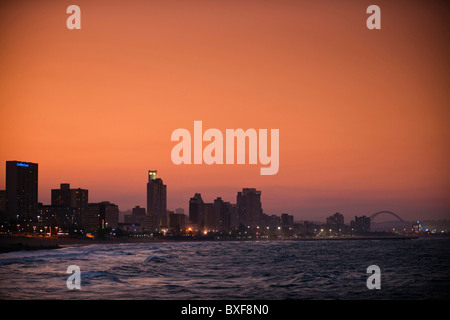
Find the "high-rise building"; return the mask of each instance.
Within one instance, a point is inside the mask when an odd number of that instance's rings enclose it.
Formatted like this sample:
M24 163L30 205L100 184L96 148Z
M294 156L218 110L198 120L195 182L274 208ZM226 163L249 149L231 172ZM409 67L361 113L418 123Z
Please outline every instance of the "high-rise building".
M202 198L200 193L195 193L194 197L191 198L189 202L189 222L198 226L204 224L204 202Z
M338 212L333 215L326 218L326 223L330 225L335 225L333 224L342 225L344 224L344 216Z
M36 220L37 215L38 193L38 164L36 163L16 161L6 161L6 197L7 201L6 206L7 216L7 220L11 222L26 220Z
M339 233L343 232L345 227L344 222L344 216L340 213L338 212L333 215L326 218L327 229L328 228L329 228L334 232Z
M235 229L233 228L238 228L240 223L239 220L239 209L237 205L238 204L234 204L226 202L226 206L227 206L230 213L230 230Z
M216 230L217 228L217 220L218 220L215 216L214 204L212 203L204 203L204 231Z
M217 229L221 231L226 231L226 232L231 230L232 221L233 207L230 203L231 202L224 202L221 197L217 197L214 201L214 211L215 225L215 229Z
M237 197L237 204L239 208L239 215L240 223L247 225L260 225L262 217L261 192L253 188L243 188L242 192L238 192Z
M118 226L118 221L119 211L118 206L114 204L107 201L97 203L90 203L89 202L84 221L83 228L86 232L94 232L99 230L111 228L112 229L116 229Z
M224 226L224 221L228 220L226 217L227 213L229 213L225 204L225 203L221 197L217 197L214 201L213 206L213 213L214 211L213 217L213 221L214 228L212 229L224 231L223 224Z
M163 184L163 180L157 177L157 170L148 170L147 196L147 215L153 218L152 220L156 221L156 226L167 226L167 186Z
M70 184L66 183L60 183L60 189L51 189L51 202L52 206L62 206L70 208L75 208L78 215L78 221L83 225L83 220L87 210L88 206L88 190L79 188L75 189L70 189Z
M186 218L185 214L181 213L179 213L169 212L168 217L168 228L177 234L180 234L185 228L186 222Z
M355 232L360 233L370 232L370 223L371 225L370 217L363 216L359 217L355 216L355 220L353 221L351 221L351 227Z

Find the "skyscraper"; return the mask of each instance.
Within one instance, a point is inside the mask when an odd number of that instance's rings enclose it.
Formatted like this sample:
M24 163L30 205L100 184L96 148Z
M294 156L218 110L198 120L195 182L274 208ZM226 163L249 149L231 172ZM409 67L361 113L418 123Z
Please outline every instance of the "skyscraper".
M156 226L167 226L167 186L163 184L163 180L157 177L157 170L148 170L147 196L147 215L155 219Z
M195 193L194 197L191 198L189 202L189 220L190 222L199 226L204 223L204 202L202 198L200 193Z
M231 229L232 209L232 205L228 202L224 202L221 197L217 197L214 201L214 214L216 221L216 226L215 228L222 231L230 231Z
M7 220L11 222L15 221L30 220L36 219L38 199L38 164L36 163L16 161L6 161L6 192Z
M261 192L253 188L243 188L242 192L238 192L237 197L237 204L239 208L239 219L241 224L248 225L260 225L262 217Z
M211 231L216 229L216 221L214 208L214 204L212 203L204 203L204 218L203 231Z

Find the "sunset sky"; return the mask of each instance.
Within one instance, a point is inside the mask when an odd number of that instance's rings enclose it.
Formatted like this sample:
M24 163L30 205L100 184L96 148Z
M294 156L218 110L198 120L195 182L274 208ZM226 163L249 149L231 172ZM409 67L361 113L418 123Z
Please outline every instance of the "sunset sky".
M236 192L246 186L261 190L264 213L272 214L291 213L298 219L321 219L340 211L348 222L356 215L370 215L381 210L391 210L405 219L450 219L450 125L450 48L449 9L444 1L297 1L291 0L98 1L21 1L2 1L0 6L0 189L5 189L5 163L8 159L39 163L39 201L49 205L51 189L63 184L89 189L89 202L109 201L118 204L121 211L146 204L147 170L156 170L168 188L168 209L185 208L187 214L189 198L199 191L208 203L220 195L225 201L236 202ZM171 160L171 150L176 143L170 140L172 130L186 127L192 134L194 120L203 120L203 129L280 129L280 168L275 176L260 176L260 165L174 165ZM68 30L66 9L71 3L81 7L81 30ZM381 30L368 30L366 8L375 3L381 8Z

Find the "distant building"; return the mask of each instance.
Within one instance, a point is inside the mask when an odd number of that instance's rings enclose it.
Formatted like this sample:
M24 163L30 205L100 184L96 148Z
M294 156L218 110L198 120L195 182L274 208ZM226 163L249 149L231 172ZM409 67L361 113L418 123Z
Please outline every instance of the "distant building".
M262 217L261 192L253 188L243 188L242 192L238 192L237 197L237 204L239 208L239 215L240 223L247 225L260 225Z
M30 221L37 219L38 191L38 164L36 163L16 161L6 161L6 206L7 220L10 222L14 222L26 220Z
M230 202L224 202L221 197L217 197L214 202L214 214L216 221L216 230L228 232L232 229L233 214L234 216L236 213L236 206L231 204Z
M144 230L151 233L153 232L157 232L158 231L160 227L159 220L157 216L152 216L148 214L147 213L145 217Z
M186 218L185 214L169 212L168 215L168 225L169 229L174 231L175 233L179 233L183 230L185 229L186 223Z
M209 204L206 205L207 219L207 223L208 229L213 230L217 230L215 231L222 229L221 217L223 219L225 212L225 207L224 202L221 197L217 197L214 201L213 203Z
M124 223L136 226L137 225L142 226L143 229L145 225L146 216L146 212L145 208L141 208L140 206L137 206L132 209L131 214L126 214L124 217Z
M217 230L218 219L215 214L214 205L213 203L204 203L204 231L215 230Z
M205 203L202 198L200 193L196 193L190 200L189 205L189 221L201 231L229 231L234 225L238 226L238 217L237 206L228 202L223 201L221 197L216 198L213 203Z
M119 223L124 223L125 221L125 217L126 215L130 215L132 214L132 210L130 209L128 209L124 211L122 210L119 211Z
M351 221L351 228L352 228L354 232L361 233L370 232L370 217L363 216L359 217L355 216L355 220L353 221Z
M234 228L238 228L240 224L239 219L239 210L237 204L233 204L228 202L225 202L226 206L227 206L230 213L230 230L233 230Z
M51 228L57 227L61 230L67 231L79 228L80 226L79 213L77 209L73 207L62 205L46 205L38 204L37 215L39 218L39 225L44 226L53 227Z
M143 231L143 226L134 224L124 223L119 223L118 225L118 229L126 232L135 233L142 233Z
M167 186L163 184L163 180L157 177L157 170L148 170L147 196L147 215L152 217L157 226L167 226Z
M51 201L52 205L63 205L72 207L77 208L86 209L88 202L88 190L79 188L75 189L71 189L69 183L60 183L60 189L51 189Z
M320 227L319 225L312 222L306 221L304 221L302 225L302 231L304 234L309 236L314 235L319 231Z
M294 226L294 219L293 215L290 215L286 213L283 213L281 216L281 226L285 228L290 228Z
M344 222L344 216L338 212L333 215L326 218L326 222L327 228L331 229L332 231L336 233L340 233L344 232L345 227Z
M87 232L94 232L103 229L111 228L112 229L117 229L118 225L118 219L119 211L118 206L112 203L105 201L106 202L94 203L89 203L85 218L83 225L83 229Z
M272 227L280 226L281 224L281 217L280 217L276 215L271 215L269 218L269 226Z
M60 189L51 189L51 202L52 206L64 206L66 207L75 208L77 213L79 217L77 219L82 225L86 211L88 207L88 190L79 188L75 189L70 189L70 184L66 183L60 183Z
M146 212L145 208L141 208L140 206L134 206L136 207L132 208L132 215L139 216L145 216Z
M204 224L204 202L202 198L200 193L195 193L194 197L191 198L189 202L189 219L190 223L200 226L202 224Z

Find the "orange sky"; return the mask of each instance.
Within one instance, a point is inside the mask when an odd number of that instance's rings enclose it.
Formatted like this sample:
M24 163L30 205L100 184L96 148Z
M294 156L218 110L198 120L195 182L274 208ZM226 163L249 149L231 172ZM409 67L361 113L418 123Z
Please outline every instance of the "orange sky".
M3 1L0 7L0 189L5 187L5 161L12 160L39 162L39 202L50 203L50 188L57 188L61 182L88 189L91 202L107 200L118 204L121 210L144 204L148 169L156 169L168 187L168 209L188 208L188 199L200 191L207 202L218 196L235 203L237 191L244 187L255 187L262 190L263 209L269 214L287 212L299 219L323 218L339 210L349 221L354 215L371 214L380 210L390 210L407 219L450 218L449 95L449 65L450 47L448 7L443 2L415 1L249 1L245 0L163 1ZM173 165L169 154L175 143L170 141L172 130L185 127L193 133L193 120L203 120L203 128L280 129L280 169L275 176L259 176L260 165ZM367 30L365 10L371 3L381 7L382 30ZM72 3L81 7L81 30L68 30L66 9Z

